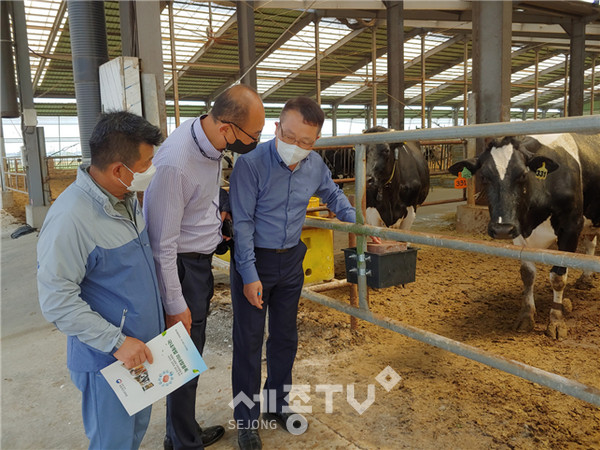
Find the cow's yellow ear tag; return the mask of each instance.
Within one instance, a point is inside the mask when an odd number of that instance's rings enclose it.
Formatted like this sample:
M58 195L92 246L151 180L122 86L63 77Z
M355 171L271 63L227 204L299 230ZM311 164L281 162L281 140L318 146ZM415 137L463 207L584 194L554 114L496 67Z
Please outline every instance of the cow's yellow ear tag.
M545 166L545 162L543 162L541 167L536 170L535 175L537 179L544 180L547 178L548 172L548 171Z
M466 167L464 167L461 173L464 178L467 179L472 178L472 174L468 168Z
M457 189L462 189L467 187L467 180L463 177L462 172L459 172L458 176L454 181L454 188Z

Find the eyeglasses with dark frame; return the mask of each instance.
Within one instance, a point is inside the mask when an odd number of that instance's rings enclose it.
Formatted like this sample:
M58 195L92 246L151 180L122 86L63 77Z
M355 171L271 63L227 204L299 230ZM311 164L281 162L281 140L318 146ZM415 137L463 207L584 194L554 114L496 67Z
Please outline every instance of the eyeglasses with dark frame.
M220 121L227 124L233 125L240 130L254 142L259 142L262 132L258 134L257 138L253 136L247 132L242 128L240 126L233 122L222 120Z
M294 137L287 135L284 131L281 123L279 123L279 126L281 130L282 140L288 144L293 145L297 145L302 148L306 150L310 150L313 146L316 141L317 140L313 140L309 142L305 140L299 140Z

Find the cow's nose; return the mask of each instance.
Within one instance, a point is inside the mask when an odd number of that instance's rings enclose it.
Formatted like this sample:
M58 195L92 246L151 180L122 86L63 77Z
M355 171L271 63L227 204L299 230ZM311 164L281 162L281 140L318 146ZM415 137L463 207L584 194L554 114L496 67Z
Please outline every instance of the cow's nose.
M367 186L371 187L375 185L375 181L374 177L370 176L368 177L367 178Z
M488 233L492 238L497 239L511 239L515 238L518 234L516 226L514 224L506 223L490 223L488 227Z

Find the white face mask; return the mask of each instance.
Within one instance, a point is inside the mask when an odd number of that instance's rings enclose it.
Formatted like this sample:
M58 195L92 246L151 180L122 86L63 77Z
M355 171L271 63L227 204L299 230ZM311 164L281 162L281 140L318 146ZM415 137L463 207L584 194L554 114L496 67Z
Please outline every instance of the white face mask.
M127 165L123 164L133 175L133 179L130 186L127 186L123 181L119 179L119 180L127 189L132 192L141 192L146 190L150 183L152 178L156 171L156 167L152 164L143 172L133 172Z
M303 149L297 146L298 145L288 144L284 142L278 138L277 143L277 151L284 163L289 166L293 165L306 158L310 154L312 150Z

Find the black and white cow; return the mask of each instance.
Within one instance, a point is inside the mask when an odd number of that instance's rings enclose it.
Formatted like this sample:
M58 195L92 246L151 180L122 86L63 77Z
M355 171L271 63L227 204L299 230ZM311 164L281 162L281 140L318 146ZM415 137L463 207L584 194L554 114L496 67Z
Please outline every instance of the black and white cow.
M491 141L484 152L475 158L459 162L450 167L450 172L456 175L465 168L480 177L488 197L490 217L488 233L492 238L513 239L514 244L546 249L556 241L560 251L576 252L580 234L585 237L586 254L594 254L600 223L600 136L581 134L555 134L518 137L508 137ZM567 279L567 268L555 266L550 271L550 281L553 291L553 302L546 334L555 339L566 337L567 331L562 310L571 310L570 300L562 298ZM523 305L515 326L518 331L531 331L534 326L535 307L533 288L536 270L533 262L521 262L521 277L524 284ZM590 283L591 273L584 273L580 281Z
M383 221L384 226L405 229L410 229L415 218L417 206L423 203L429 192L429 171L427 163L417 142L407 142L394 144L373 144L367 146L366 170L367 192L367 210L366 223L380 227ZM378 126L366 130L365 133L385 132L391 130Z

